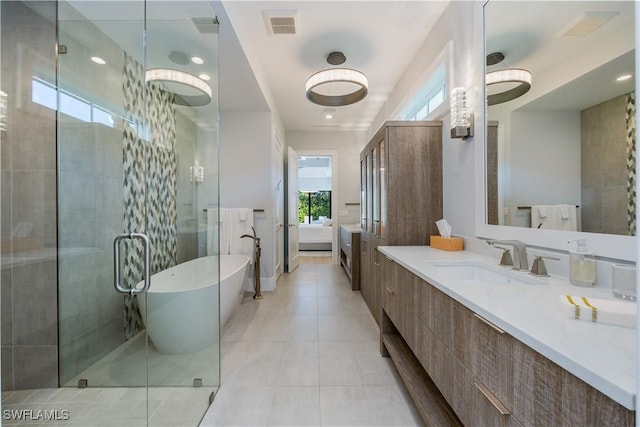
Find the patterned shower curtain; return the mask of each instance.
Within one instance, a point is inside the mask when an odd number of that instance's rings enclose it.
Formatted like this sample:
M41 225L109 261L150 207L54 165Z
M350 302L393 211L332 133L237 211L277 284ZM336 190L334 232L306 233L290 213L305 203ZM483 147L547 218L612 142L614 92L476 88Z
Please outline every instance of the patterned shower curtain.
M145 232L151 241L151 275L177 264L176 174L177 170L176 151L176 120L173 96L156 83L145 84L143 66L125 53L124 58L123 81L124 104L127 123L124 124L123 139L124 189L123 193L125 210L123 228L124 232ZM123 262L123 285L131 287L143 279L143 247L139 241L129 241ZM129 339L144 328L136 297L124 296L124 318L125 338Z
M636 145L636 117L635 92L632 92L627 95L626 116L626 133L627 155L627 194L628 196L627 211L629 235L636 236Z

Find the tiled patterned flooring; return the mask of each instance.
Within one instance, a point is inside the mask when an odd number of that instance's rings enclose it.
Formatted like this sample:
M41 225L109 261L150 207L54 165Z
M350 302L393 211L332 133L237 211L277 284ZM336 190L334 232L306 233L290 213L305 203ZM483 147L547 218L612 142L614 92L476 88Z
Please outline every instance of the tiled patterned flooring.
M222 387L200 426L410 426L422 424L390 360L379 356L378 328L359 292L351 291L345 274L338 266L303 263L293 274L281 276L275 292L265 294L264 300L256 301L247 298L231 318L222 335Z

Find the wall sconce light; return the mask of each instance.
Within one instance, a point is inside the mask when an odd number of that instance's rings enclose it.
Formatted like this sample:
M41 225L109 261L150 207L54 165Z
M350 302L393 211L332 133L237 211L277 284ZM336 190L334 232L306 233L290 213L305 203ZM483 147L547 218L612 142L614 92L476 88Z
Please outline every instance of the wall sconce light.
M200 166L191 166L190 169L191 177L190 181L193 182L203 182L204 180L204 167Z
M468 113L467 104L467 97L465 89L461 87L452 89L450 98L451 106L451 138L458 138L467 139L473 136L473 114Z
M0 90L0 131L7 131L8 107L8 96L5 92Z

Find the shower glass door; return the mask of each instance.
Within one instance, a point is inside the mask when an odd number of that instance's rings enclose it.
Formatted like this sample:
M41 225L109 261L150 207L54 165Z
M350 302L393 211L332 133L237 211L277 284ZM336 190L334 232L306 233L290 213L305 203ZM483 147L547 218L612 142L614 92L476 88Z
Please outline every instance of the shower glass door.
M220 383L219 318L219 265L217 233L208 229L204 211L218 207L218 182L217 21L208 1L59 1L58 6L58 68L56 76L33 76L32 89L34 94L57 111L58 180L59 386L97 388L95 398L104 408L104 420L90 419L91 425L112 425L120 416L123 425L198 425ZM141 290L146 277L150 284L148 291ZM148 266L144 241L149 239Z

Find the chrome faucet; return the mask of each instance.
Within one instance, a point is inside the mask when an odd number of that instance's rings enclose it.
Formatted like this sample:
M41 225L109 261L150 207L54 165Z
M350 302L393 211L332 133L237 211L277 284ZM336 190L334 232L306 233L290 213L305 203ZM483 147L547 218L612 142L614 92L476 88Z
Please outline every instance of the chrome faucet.
M526 245L524 242L516 240L487 240L487 243L492 246L496 244L509 245L513 246L515 256L513 269L523 271L528 270L528 262L527 258Z

